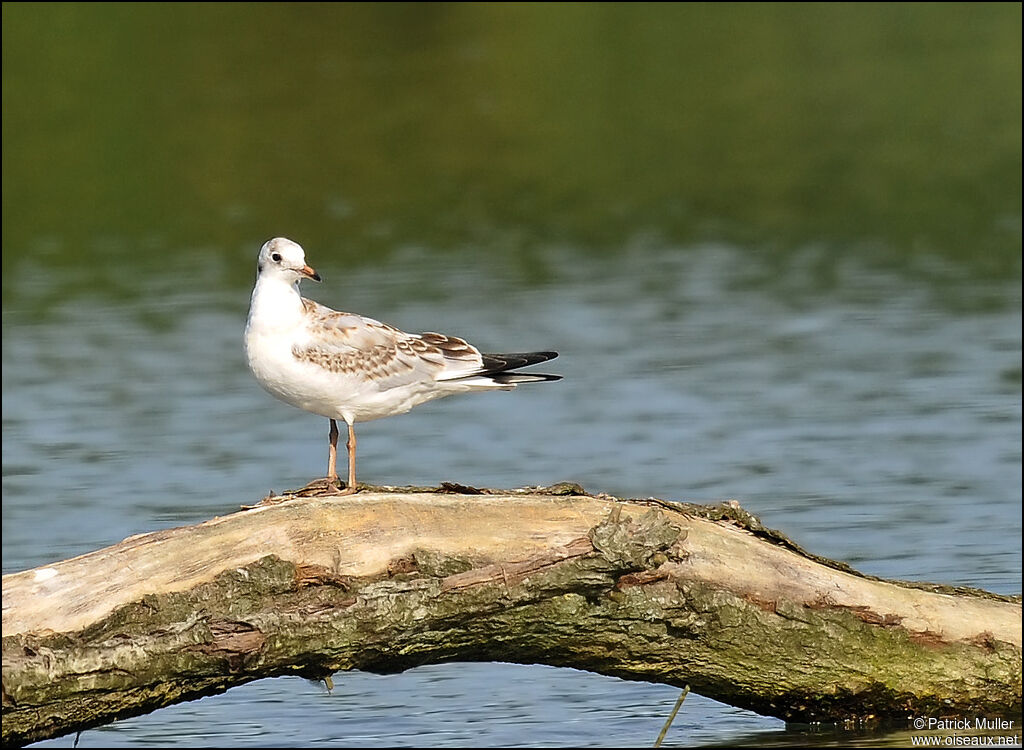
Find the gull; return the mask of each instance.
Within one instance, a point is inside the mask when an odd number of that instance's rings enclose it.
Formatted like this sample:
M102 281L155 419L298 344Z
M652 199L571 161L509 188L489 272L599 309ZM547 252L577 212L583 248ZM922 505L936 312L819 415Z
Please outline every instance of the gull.
M413 334L358 314L337 311L300 296L299 285L302 280L322 281L318 273L306 263L303 247L291 240L279 237L267 241L259 251L257 275L245 330L245 347L249 369L264 389L287 404L330 419L327 485L336 490L338 419L347 423L348 481L340 494L356 493L354 424L408 412L419 404L456 393L514 388L521 383L560 380L558 375L519 373L515 369L554 359L558 353L549 351L507 354L484 354L461 338L433 332Z

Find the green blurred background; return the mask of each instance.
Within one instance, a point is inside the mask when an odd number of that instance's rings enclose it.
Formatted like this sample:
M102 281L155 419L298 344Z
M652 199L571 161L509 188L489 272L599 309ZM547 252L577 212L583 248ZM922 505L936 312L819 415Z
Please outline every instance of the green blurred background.
M779 254L811 242L897 264L923 255L954 261L968 273L1018 275L1021 255L1021 4L188 4L3 4L3 247L4 295L11 293L21 263L82 264L84 255L101 252L112 261L165 263L159 251L208 252L301 226L301 241L359 263L408 243L441 252L477 248L518 253L526 273L543 273L543 250L553 243L612 253L640 232L675 245L717 239Z

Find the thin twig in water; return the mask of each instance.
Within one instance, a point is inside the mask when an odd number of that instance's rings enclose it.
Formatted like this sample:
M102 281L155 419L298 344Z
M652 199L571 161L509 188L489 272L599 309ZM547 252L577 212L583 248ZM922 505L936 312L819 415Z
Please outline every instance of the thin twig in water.
M690 689L690 687L687 683L684 687L674 706L654 745L655 748L660 747L668 731L678 712Z

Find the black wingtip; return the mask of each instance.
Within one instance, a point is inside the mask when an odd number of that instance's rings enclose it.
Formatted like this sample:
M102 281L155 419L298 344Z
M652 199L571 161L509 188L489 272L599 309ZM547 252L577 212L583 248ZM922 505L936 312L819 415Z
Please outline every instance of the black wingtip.
M484 369L480 374L489 375L505 372L545 362L557 357L559 353L550 351L542 352L511 353L491 354L482 354Z

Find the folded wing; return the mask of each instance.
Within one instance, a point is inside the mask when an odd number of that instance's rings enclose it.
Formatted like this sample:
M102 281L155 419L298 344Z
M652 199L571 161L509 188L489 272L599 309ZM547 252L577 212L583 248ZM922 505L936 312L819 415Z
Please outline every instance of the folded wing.
M354 314L334 311L310 300L303 300L307 315L306 336L293 347L292 354L297 358L328 370L375 382L382 391L416 382L445 381L473 386L512 387L517 383L559 379L560 376L516 373L514 369L550 360L558 355L553 352L498 354L484 354L463 339L434 332L410 334L378 321Z

